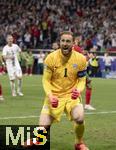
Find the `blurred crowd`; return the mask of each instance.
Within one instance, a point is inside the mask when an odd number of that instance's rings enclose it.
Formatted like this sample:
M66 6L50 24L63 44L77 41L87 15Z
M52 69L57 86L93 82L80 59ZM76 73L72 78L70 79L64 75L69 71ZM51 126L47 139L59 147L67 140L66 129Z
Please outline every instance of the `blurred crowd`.
M104 51L104 50L112 47L116 47L116 26L115 22L116 18L116 5L115 0L58 0L4 0L0 0L0 17L1 15L0 22L0 46L4 46L7 34L12 34L16 42L20 47L25 48L51 48L52 43L58 41L59 34L64 30L71 30L76 35L81 34L83 39L82 45L85 49L89 50L92 48L99 51Z

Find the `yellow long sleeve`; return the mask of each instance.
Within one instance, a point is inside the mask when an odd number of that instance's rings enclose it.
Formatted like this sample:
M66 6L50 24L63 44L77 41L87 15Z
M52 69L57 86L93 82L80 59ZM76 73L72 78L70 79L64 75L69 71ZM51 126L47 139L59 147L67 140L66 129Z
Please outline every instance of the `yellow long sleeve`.
M86 81L86 77L81 77L83 78L79 78L78 81L77 85L77 89L81 92L84 90Z
M42 83L43 81L43 87L46 94L47 95L51 94L52 92L52 87L51 83L52 71L48 70L50 71L47 70L44 70L43 78Z

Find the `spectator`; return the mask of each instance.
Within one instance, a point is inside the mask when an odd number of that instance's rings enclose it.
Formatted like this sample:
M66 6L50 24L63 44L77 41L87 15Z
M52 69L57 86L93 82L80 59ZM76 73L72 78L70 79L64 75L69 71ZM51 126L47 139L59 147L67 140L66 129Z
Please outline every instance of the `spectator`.
M116 46L115 34L115 5L112 5L114 1L112 0L103 0L105 1L91 0L93 1L87 0L88 1L83 0L71 1L72 0L52 1L48 0L44 1L43 0L37 1L33 0L27 1L20 0L20 1L9 0L7 1L0 1L0 9L1 7L0 16L1 16L0 23L0 46L5 45L5 39L8 34L12 34L15 39L16 44L17 42L21 47L25 45L30 48L43 48L50 47L53 42L57 41L60 32L65 29L70 30L76 34L81 33L82 37L83 37L83 41L87 41L85 43L88 50L92 47L97 45L100 51L102 46L106 49ZM31 35L31 39L30 37L29 33ZM29 40L31 44L33 45L29 44ZM24 37L24 40L21 38ZM27 32L29 32L28 34L27 36Z
M111 66L113 59L111 56L110 57L108 53L105 53L104 56L103 60L105 64L105 71L107 75L111 70Z
M34 62L34 58L31 50L29 50L26 56L27 63L26 72L28 75L32 76L33 66Z
M45 56L45 54L41 51L40 51L37 57L38 59L38 74L43 74L43 64Z
M95 53L93 55L92 52L89 56L91 57L89 61L90 66L91 70L90 68L91 71L90 76L93 77L97 77L97 75L99 67L99 63L98 58Z

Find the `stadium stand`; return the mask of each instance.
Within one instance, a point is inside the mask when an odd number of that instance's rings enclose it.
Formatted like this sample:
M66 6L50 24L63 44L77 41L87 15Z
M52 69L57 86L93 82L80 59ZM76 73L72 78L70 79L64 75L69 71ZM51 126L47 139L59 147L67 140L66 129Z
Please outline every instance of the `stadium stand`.
M116 3L112 0L68 0L38 0L40 1L32 0L3 0L5 1L0 0L0 10L1 8L0 15L1 16L0 23L0 46L3 46L5 43L5 39L6 35L10 33L14 36L15 42L24 48L43 48L41 49L51 48L52 43L58 40L58 36L61 31L65 29L66 30L72 30L77 36L80 32L83 38L84 48L89 50L93 46L97 46L97 50L100 51L104 49L113 49L113 52L116 52L116 38L115 17L116 11L115 13Z
M1 16L0 23L0 51L5 44L5 39L8 34L12 34L16 43L24 50L31 49L33 52L34 58L34 66L37 66L37 61L36 55L37 57L38 52L42 51L45 53L51 51L52 43L57 42L60 32L64 30L69 30L73 32L76 36L82 34L82 41L81 45L85 50L96 52L98 56L104 55L104 52L109 52L111 56L116 55L116 34L115 13L116 5L113 0L67 0L38 0L40 1L32 0L3 0L5 1L0 0L0 10L1 8L0 15ZM101 71L101 75L100 76L104 77L104 62L100 56L99 63L99 67ZM116 58L114 58L111 67L111 71L116 72ZM35 67L33 72L37 74L37 67Z

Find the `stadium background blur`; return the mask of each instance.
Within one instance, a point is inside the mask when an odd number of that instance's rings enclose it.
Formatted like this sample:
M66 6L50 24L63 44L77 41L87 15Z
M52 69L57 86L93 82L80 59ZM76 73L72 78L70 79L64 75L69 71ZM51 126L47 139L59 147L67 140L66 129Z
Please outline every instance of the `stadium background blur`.
M96 45L98 51L104 51L108 49L116 47L116 28L115 19L116 13L115 8L116 10L116 4L114 0L61 0L63 1L57 0L38 0L40 1L32 0L14 0L8 1L10 0L3 0L5 1L0 0L0 9L1 7L0 14L1 17L0 22L0 46L5 45L5 39L7 34L13 34L14 40L20 47L25 48L38 48L47 49L51 48L52 43L58 40L59 34L64 30L71 30L75 35L82 34L83 40L83 45L84 49L89 50Z
M64 30L69 30L73 32L75 36L82 35L82 41L81 45L85 50L96 53L101 56L104 55L104 52L108 52L115 57L116 53L116 26L115 22L116 10L115 12L116 7L116 3L112 0L71 0L42 0L38 1L34 0L13 0L9 1L5 0L4 1L0 0L0 9L1 7L0 16L1 16L0 23L0 50L2 50L2 46L4 46L6 42L5 39L8 34L12 34L14 38L14 42L18 44L22 49L24 51L32 50L34 54L34 64L33 73L37 74L39 72L37 68L38 58L36 57L39 52L42 51L45 53L51 51L52 45L54 42L58 42L58 38L60 33ZM102 73L104 69L104 63L99 59L99 68L103 70L96 76L100 77L105 75ZM112 62L111 70L116 72L116 58Z
M25 56L30 49L33 53L34 62L33 69L33 74L41 74L38 70L38 55L42 51L45 55L51 51L52 43L57 42L60 32L64 30L69 30L74 32L75 36L82 34L82 41L81 46L86 50L90 52L96 53L99 58L100 69L96 77L105 77L104 72L105 65L103 61L103 57L105 52L109 52L109 55L113 58L110 75L106 78L116 78L116 26L115 22L116 16L116 5L115 0L47 0L4 0L0 0L0 49L2 53L2 48L6 43L5 39L6 39L7 34L12 34L14 38L14 42L18 44L22 49ZM115 80L109 79L94 78L93 81L93 97L92 95L93 102L97 110L93 113L89 112L86 112L86 123L87 129L85 139L91 150L108 150L106 149L115 150L116 148L116 129L115 125L116 115L116 111L115 107L116 105L115 96L116 98L115 85L116 85ZM5 100L3 103L0 103L0 124L38 124L38 117L40 113L44 95L42 87L41 80L42 76L39 75L30 77L24 76L23 83L24 81L23 90L25 95L22 98L20 97L13 98L10 94L10 86L8 83L8 77L5 75L0 75L0 82L2 83ZM62 121L60 126L53 126L53 134L51 135L53 140L51 143L51 150L62 150L65 144L65 149L70 150L72 149L74 140L72 131L70 129L71 124L66 120L64 115L64 120ZM70 141L68 146L67 141Z

